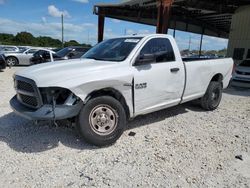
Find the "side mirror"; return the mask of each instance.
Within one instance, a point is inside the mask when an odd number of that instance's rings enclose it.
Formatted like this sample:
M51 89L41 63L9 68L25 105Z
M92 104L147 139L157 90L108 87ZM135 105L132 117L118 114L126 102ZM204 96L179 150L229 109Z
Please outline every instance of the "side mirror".
M153 54L146 54L142 55L138 56L138 57L135 63L135 66L143 65L154 62L155 60L155 55Z
M155 53L156 58L159 57L165 56L169 53L166 51L163 51Z

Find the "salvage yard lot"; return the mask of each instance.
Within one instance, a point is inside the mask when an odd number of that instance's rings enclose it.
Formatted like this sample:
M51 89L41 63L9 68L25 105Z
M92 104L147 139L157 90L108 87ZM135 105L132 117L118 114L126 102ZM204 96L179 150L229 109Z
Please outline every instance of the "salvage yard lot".
M129 128L118 141L115 145L104 148L98 148L87 144L83 141L78 139L74 129L65 125L58 127L51 126L49 122L42 122L37 125L14 114L7 103L14 94L12 74L24 67L16 67L0 72L0 187L39 187L68 186L77 187L81 186L112 187L204 187L250 187L250 90L236 90L232 88L226 90L220 107L212 112L205 112L198 105L190 103L137 118L129 123ZM242 155L242 160L234 158L238 155ZM128 134L132 132L136 135Z

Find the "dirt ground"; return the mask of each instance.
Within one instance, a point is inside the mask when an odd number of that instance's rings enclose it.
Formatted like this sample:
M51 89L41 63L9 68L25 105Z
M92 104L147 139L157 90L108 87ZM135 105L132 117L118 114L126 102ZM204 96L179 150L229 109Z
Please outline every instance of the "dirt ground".
M218 109L212 112L205 112L197 105L190 103L139 117L129 123L129 128L118 141L115 145L104 148L98 148L87 144L76 136L74 128L66 126L54 127L48 122L42 122L37 125L14 114L10 108L8 102L14 94L12 74L23 67L15 67L0 72L0 187L107 187L242 187L250 187L250 90L229 88L224 93L222 103ZM135 136L129 136L129 132L134 132Z

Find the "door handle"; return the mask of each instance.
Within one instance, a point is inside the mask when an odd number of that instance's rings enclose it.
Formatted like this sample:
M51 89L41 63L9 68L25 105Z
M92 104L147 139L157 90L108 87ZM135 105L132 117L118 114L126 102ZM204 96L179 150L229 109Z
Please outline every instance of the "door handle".
M173 73L176 72L177 72L181 69L178 68L173 68L169 70Z

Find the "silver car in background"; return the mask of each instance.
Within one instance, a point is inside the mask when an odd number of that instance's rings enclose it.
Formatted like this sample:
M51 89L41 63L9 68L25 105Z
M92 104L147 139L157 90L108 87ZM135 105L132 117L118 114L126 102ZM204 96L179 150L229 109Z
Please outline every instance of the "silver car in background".
M3 54L9 52L18 52L21 50L16 46L4 45L3 47L1 44L0 49L0 54Z
M30 59L33 55L35 53L40 50L42 49L40 48L31 48L24 51L16 52L4 53L6 54L4 54L6 58L6 63L7 61L8 66L23 65L30 65L31 63L30 64Z

